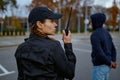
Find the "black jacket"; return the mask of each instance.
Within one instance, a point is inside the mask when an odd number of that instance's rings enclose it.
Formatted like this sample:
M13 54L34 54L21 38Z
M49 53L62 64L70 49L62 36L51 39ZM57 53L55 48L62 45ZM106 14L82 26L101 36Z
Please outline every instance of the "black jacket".
M23 43L20 45L19 46L16 51L15 56L17 62L18 70L18 79L21 80L64 80L65 78L72 79L74 77L75 71L76 58L73 52L72 48L72 44L70 43L64 44L65 52L63 49L59 41L53 40L48 37L43 37L32 34L31 34L29 38ZM20 79L21 78L23 79Z

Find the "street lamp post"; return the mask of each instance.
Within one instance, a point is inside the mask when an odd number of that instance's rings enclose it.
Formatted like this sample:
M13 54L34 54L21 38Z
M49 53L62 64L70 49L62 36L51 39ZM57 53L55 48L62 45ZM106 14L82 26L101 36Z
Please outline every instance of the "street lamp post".
M61 33L61 19L59 19L58 24L58 33ZM60 1L62 0L56 0L58 1L58 5L59 13L61 13L61 2Z
M58 9L57 11L55 7L55 12L57 12L61 13L61 0L53 0L54 3L58 3ZM58 22L58 33L61 33L61 19L59 19Z
M119 25L118 23L119 34L120 32L120 13L119 11L118 21Z
M118 24L119 28L118 26L119 30L119 34L120 32L120 1L118 2L119 4L118 3L119 7L119 26Z
M27 26L26 35L28 36L30 33L29 25L28 20L26 26Z
M77 32L80 33L80 13L77 14L78 18L77 16L78 20L78 23Z
M0 23L1 23L1 29L0 34L2 37L3 33L3 25L5 16L3 15L2 14L2 19Z
M85 34L87 30L88 18L87 20L88 16L88 11L87 4L87 0L85 0L85 17L84 23L85 25L84 30Z
M3 21L1 21L1 29L0 34L2 37L3 33Z
M80 21L81 13L80 6L80 2L78 0L77 7L78 5L77 9L78 13L77 14L77 19L78 23L77 28L77 32L80 33Z

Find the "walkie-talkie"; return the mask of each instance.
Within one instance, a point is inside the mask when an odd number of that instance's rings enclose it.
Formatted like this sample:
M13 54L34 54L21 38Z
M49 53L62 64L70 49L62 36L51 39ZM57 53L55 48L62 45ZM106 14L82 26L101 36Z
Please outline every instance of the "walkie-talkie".
M72 7L71 7L68 20L67 25L65 28L65 32L67 36L69 32L69 26L70 20L72 9Z

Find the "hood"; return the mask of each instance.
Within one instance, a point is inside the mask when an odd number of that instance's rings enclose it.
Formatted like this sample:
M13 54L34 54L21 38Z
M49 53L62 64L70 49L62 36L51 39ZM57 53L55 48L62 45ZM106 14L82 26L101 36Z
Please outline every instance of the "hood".
M106 18L105 14L101 13L96 13L90 16L92 24L93 31L94 30L98 28L103 27L104 22L105 24Z

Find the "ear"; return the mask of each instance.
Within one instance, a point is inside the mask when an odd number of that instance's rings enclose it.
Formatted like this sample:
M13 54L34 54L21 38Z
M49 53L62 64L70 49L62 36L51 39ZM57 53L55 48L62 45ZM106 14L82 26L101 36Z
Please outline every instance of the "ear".
M36 24L39 28L42 28L43 26L43 24L39 21L37 21Z

